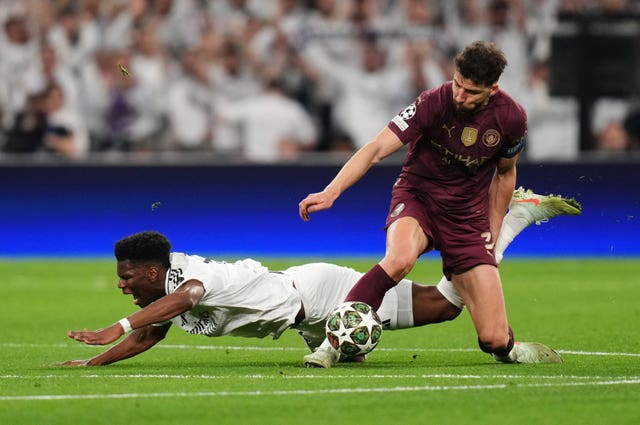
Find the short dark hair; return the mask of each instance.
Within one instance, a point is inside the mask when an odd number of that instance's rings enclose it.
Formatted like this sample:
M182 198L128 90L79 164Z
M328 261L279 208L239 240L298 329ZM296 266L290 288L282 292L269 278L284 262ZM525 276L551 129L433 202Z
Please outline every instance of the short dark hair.
M455 65L457 70L464 78L472 81L476 84L487 87L491 86L497 82L507 64L506 58L503 52L499 49L495 43L484 41L475 41L469 45L455 57Z
M128 260L134 263L150 262L159 264L170 269L170 257L171 245L168 239L162 234L156 231L143 231L123 238L115 243L114 248L114 253L117 261L123 261Z

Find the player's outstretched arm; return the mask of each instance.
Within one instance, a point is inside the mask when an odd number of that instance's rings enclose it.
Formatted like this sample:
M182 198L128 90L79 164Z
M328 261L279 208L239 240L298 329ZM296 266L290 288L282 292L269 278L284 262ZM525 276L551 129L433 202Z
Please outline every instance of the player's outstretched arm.
M385 127L376 137L361 148L349 159L329 185L321 192L310 194L299 203L299 215L305 221L309 221L311 213L331 208L335 200L347 189L361 179L370 168L388 156L399 150L403 145L399 139L389 128Z
M105 345L115 341L128 331L133 330L157 323L161 323L173 318L191 309L198 304L204 295L204 287L201 282L194 280L190 280L181 285L174 293L164 296L155 301L128 317L105 328L94 331L82 330L84 331L69 331L68 336L78 341L90 345ZM124 328L123 320L128 325L128 329Z
M147 350L155 345L165 337L171 325L171 322L158 326L150 325L135 330L126 338L119 343L108 350L92 358L83 360L71 360L55 364L58 366L98 366L107 365L125 359L132 357Z

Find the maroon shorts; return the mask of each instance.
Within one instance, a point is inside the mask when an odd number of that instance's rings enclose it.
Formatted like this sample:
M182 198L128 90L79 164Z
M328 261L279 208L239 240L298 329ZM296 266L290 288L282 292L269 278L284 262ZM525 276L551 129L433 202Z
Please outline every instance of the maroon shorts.
M386 223L386 229L396 220L403 217L411 217L416 219L429 240L429 245L425 252L435 249L440 251L443 265L443 272L448 279L454 274L462 273L476 266L483 264L497 266L493 253L493 245L491 238L488 214L481 214L473 216L454 216L440 209L426 198L406 188L396 187L393 190L390 208Z

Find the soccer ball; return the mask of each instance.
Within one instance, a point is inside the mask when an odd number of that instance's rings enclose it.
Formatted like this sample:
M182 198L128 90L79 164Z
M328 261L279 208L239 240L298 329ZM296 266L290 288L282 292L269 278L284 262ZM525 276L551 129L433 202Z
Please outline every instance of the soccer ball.
M337 350L346 357L370 353L376 347L381 337L382 331L382 327L380 319L376 312L367 304L363 302L351 301L342 304L333 311L328 317L326 323L326 335L333 348Z

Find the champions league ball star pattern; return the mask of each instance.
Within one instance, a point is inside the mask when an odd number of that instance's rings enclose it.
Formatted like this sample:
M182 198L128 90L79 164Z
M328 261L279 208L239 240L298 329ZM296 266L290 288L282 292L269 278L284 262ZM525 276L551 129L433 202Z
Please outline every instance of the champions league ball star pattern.
M333 348L337 350L343 355L348 357L358 355L366 354L372 351L377 345L381 337L382 331L382 327L380 319L377 314L370 306L365 303L356 301L352 301L344 303L334 310L328 317L326 324L326 335Z

